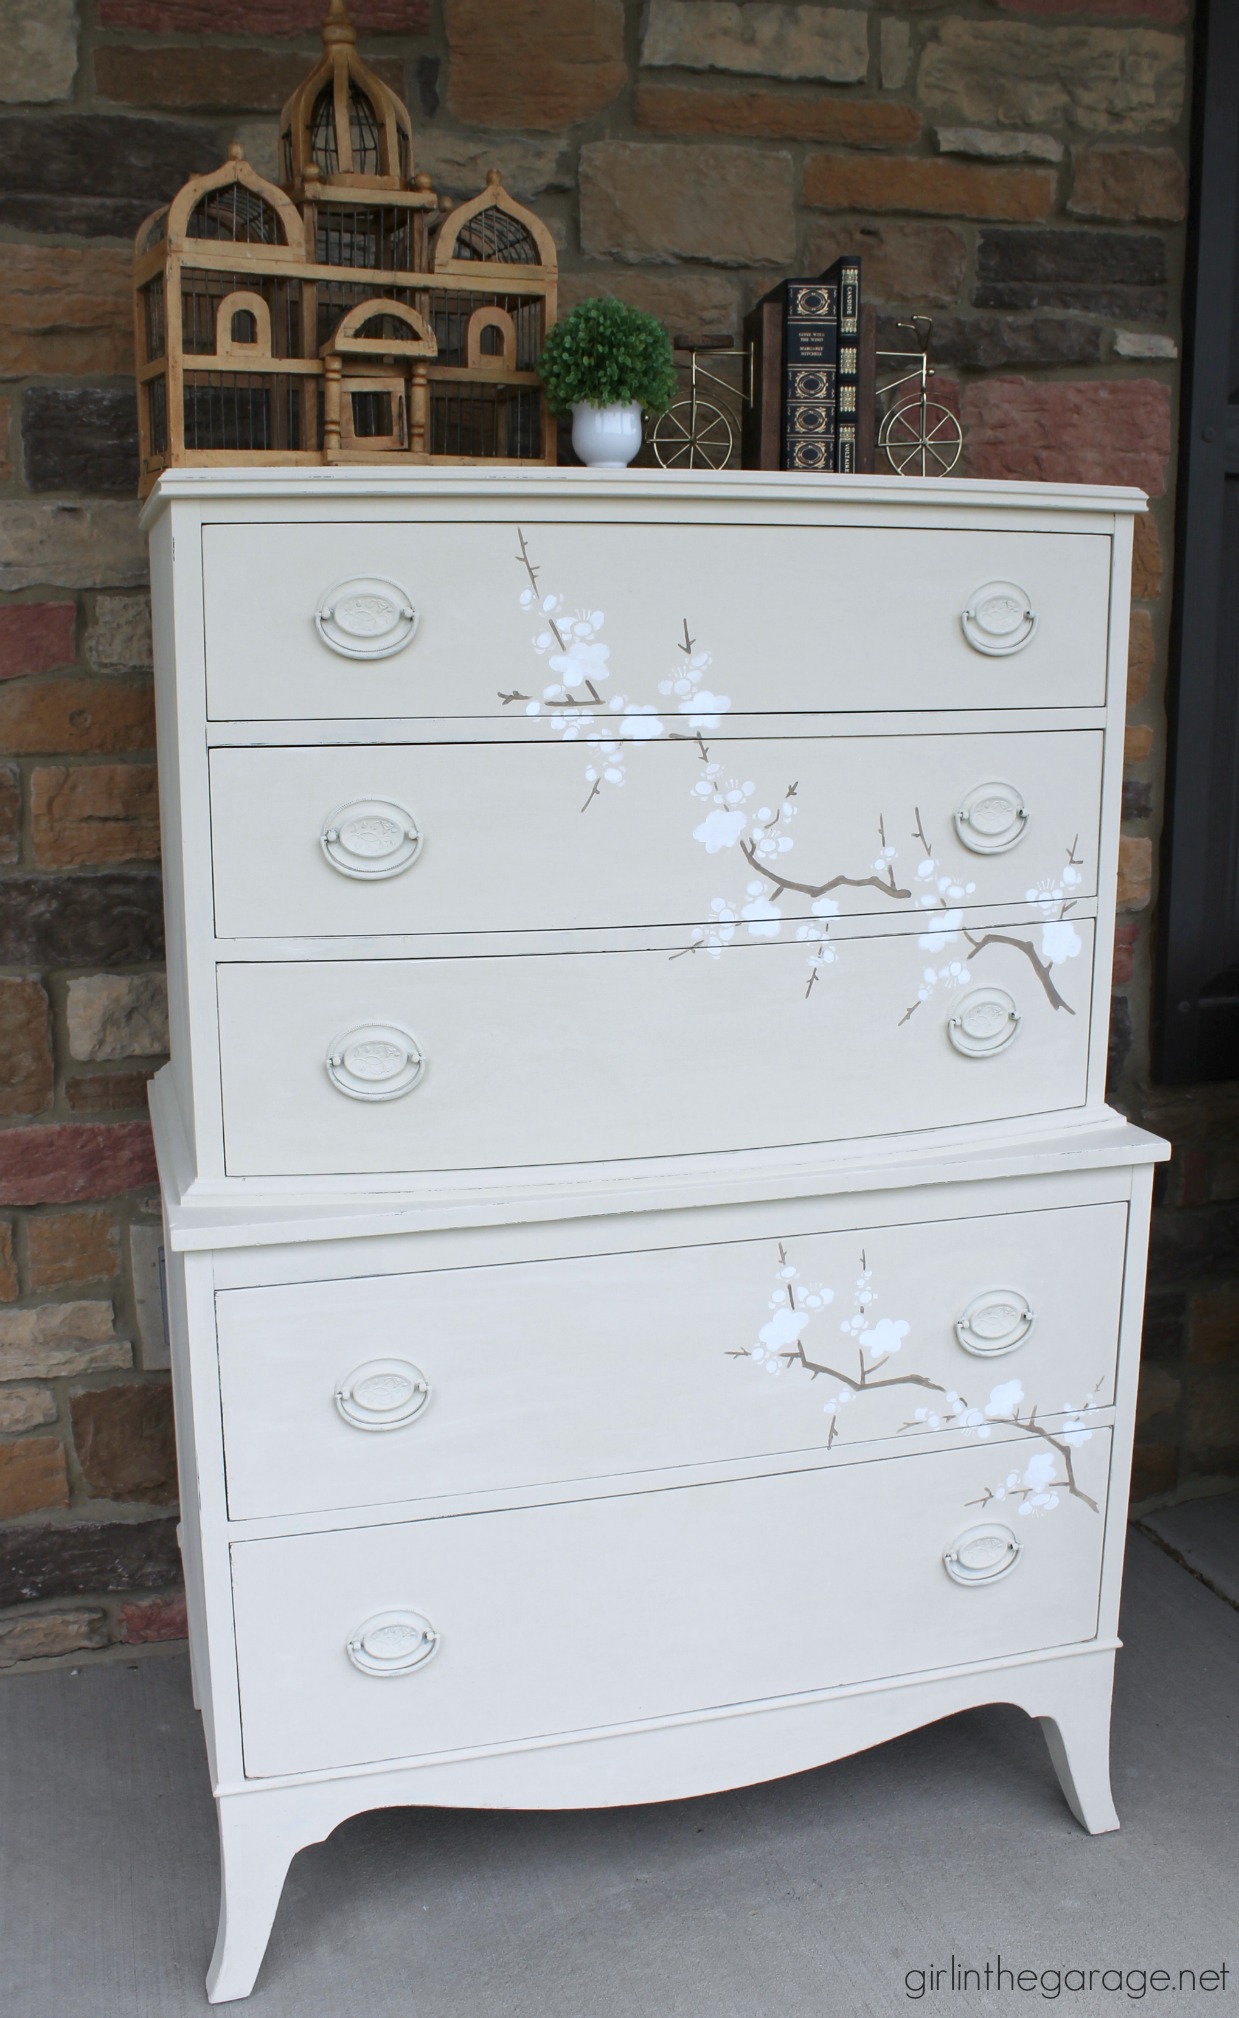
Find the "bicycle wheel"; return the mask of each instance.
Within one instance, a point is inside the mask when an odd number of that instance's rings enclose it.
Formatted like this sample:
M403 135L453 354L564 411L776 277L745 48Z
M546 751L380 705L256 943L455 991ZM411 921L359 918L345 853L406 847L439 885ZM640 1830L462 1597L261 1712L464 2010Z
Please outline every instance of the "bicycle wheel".
M883 418L878 435L878 447L885 453L893 471L900 474L945 475L955 467L962 453L963 433L957 417L946 407L934 402L922 402L918 399L893 409Z
M722 409L708 401L684 399L674 404L658 417L651 435L651 443L658 462L663 468L724 468L730 459L735 439L732 423Z

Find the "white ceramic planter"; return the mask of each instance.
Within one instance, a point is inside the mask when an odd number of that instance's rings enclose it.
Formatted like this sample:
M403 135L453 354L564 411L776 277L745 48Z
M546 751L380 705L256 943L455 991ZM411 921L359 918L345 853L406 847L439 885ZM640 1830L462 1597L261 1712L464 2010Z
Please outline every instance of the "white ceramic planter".
M586 465L598 468L619 468L628 466L640 449L642 441L642 410L639 401L600 407L586 402L573 403L572 441L575 452Z

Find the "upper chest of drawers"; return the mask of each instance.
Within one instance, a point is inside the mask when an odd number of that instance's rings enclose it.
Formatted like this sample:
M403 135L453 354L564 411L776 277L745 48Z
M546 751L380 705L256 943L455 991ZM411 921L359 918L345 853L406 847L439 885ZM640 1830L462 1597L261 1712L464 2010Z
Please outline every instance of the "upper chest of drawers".
M683 1155L1084 1110L1100 1093L1102 1021L1091 1013L1108 964L1122 686L1133 494L990 485L546 472L499 481L462 468L384 480L345 469L308 480L191 471L162 483L152 511L169 938L187 949L172 995L174 1055L218 1175L366 1173Z

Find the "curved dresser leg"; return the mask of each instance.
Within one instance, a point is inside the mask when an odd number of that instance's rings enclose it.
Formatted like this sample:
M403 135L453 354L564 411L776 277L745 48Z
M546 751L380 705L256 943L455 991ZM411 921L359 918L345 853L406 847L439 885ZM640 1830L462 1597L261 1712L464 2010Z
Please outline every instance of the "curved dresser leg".
M1111 1791L1109 1763L1110 1727L1113 1659L1070 1674L1052 1713L1038 1716L1064 1797L1074 1816L1090 1834L1114 1831L1120 1826Z
M205 1982L210 2003L223 2003L249 1997L265 1953L289 1865L304 1840L279 1800L267 1797L217 1799L221 1865L221 1900L217 1939Z

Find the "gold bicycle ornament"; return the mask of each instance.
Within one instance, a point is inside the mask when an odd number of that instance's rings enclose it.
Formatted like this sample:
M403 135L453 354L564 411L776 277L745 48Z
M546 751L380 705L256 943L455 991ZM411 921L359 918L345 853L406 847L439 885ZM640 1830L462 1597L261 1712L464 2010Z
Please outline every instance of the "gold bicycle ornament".
M729 466L735 452L739 423L744 407L752 401L754 359L752 345L737 348L731 335L708 337L673 337L673 348L689 355L689 392L658 416L649 440L660 467L719 470ZM711 359L741 359L738 384L707 368L699 361L701 352L709 352Z
M915 364L915 368L900 374L876 389L879 402L893 398L894 403L886 406L878 426L876 445L894 473L927 476L944 476L954 469L962 454L963 432L957 416L943 403L929 399L929 380L936 375L928 363L928 349L932 318L917 315L896 325L913 333L919 347L913 351L877 350L877 363ZM915 386L915 396L899 399L902 389Z
M737 346L731 334L705 337L676 336L672 347L687 356L688 391L656 419L649 439L656 461L664 468L721 470L733 464L744 410L754 400L754 346ZM963 436L960 420L950 408L929 396L934 371L927 361L932 319L916 315L896 326L913 334L917 349L875 351L876 366L909 366L875 389L880 412L874 447L892 473L943 477L956 467L962 454ZM707 367L703 354L713 363L727 359L740 361L735 380Z

